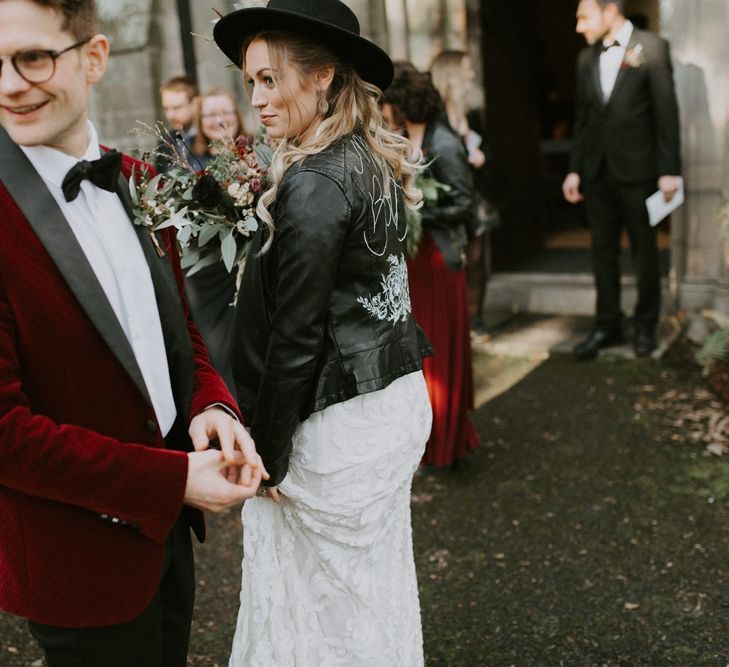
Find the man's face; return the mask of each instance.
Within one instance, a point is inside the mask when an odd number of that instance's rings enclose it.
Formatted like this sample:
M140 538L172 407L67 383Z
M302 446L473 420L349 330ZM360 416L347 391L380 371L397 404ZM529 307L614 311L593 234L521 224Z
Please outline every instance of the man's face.
M584 36L588 44L594 44L603 39L609 31L610 26L607 19L606 12L598 3L597 0L581 0L577 9L577 15L576 32Z
M15 143L24 146L49 146L75 156L82 155L88 144L87 121L90 85L97 82L104 73L108 57L108 41L101 35L94 36L89 42L56 58L54 75L45 83L30 83L21 77L11 64L11 57L21 51L34 50L61 51L79 41L75 36L61 30L62 16L53 9L41 6L30 0L1 0L0 6L0 60L0 123Z
M174 130L184 130L188 128L192 125L194 114L194 106L192 101L184 91L170 90L165 90L161 94L163 110L169 126Z

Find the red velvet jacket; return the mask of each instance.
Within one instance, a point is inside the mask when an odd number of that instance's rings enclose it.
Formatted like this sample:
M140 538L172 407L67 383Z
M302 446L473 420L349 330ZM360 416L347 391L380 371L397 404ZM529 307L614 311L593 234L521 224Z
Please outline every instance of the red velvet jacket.
M150 267L161 317L180 427L163 441L135 359L115 316L60 211L31 164L0 129L0 331L0 608L41 623L72 627L113 625L131 620L145 608L156 591L162 567L165 539L181 512L191 444L186 432L189 419L212 403L223 403L236 410L233 399L210 364L204 344L191 321L184 301L182 278L173 233L157 234L166 254L160 258L146 232L137 230ZM202 513L190 510L186 514L201 539L204 532ZM122 169L128 178L133 160L125 157ZM128 207L123 191L124 183L120 178L120 196Z

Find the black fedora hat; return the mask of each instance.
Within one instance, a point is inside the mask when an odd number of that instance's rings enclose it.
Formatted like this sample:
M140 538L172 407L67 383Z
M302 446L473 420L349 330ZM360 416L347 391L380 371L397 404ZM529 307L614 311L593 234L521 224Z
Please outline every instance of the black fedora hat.
M320 40L345 61L351 63L364 80L384 90L389 86L393 77L393 64L387 53L369 40L361 36L359 22L353 11L339 0L269 0L267 6L243 8L226 15L215 24L213 35L217 44L226 56L237 65L241 66L242 46L247 38L265 30L290 30Z

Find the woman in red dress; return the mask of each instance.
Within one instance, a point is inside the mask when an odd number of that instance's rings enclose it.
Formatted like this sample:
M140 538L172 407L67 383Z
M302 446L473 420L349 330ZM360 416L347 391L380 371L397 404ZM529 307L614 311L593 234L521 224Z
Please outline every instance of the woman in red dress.
M442 103L429 74L420 72L409 63L396 63L394 81L386 92L383 114L391 125L406 133L412 144L414 158L421 156L428 165L424 175L448 186L449 191L441 193L437 203L421 208L423 233L416 256L408 261L408 268L413 314L433 345L435 355L424 360L424 372L433 411L433 426L422 463L440 468L452 465L478 444L478 435L469 416L474 400L468 297L465 269L466 228L473 211L473 189L471 172L463 142L441 119L443 112Z

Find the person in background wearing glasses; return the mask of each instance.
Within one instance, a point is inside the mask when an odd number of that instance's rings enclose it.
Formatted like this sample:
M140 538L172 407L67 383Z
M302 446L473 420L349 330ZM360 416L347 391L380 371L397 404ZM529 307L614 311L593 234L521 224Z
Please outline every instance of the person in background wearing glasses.
M222 87L215 87L208 90L195 99L195 120L196 136L193 146L193 153L196 159L192 161L195 168L204 168L215 153L214 141L234 140L241 136L248 133L244 125L242 113L233 93Z
M155 151L155 169L159 172L167 171L176 160L183 163L189 163L192 143L194 143L197 131L194 121L195 117L195 100L198 94L197 84L188 76L176 76L165 82L160 89L161 100L162 106L168 126L166 139L160 142Z
M185 666L194 594L194 574L190 529L204 536L203 510L218 511L254 495L265 472L230 393L209 362L203 342L187 315L174 235L159 232L156 245L149 233L131 222L127 178L145 165L100 146L88 115L91 87L103 77L108 61L109 41L98 33L94 0L0 0L0 242L0 609L25 617L50 666L82 665L86 667ZM223 451L207 448L214 437Z
M186 279L186 292L193 317L206 344L213 364L225 381L230 391L235 392L229 355L234 325L234 309L232 305L235 297L237 272L228 273L223 263L219 262L204 268ZM193 156L190 161L194 169L204 169L216 153L215 141L235 140L245 133L241 111L232 93L224 88L215 86L195 99L195 118L196 138L192 146Z

